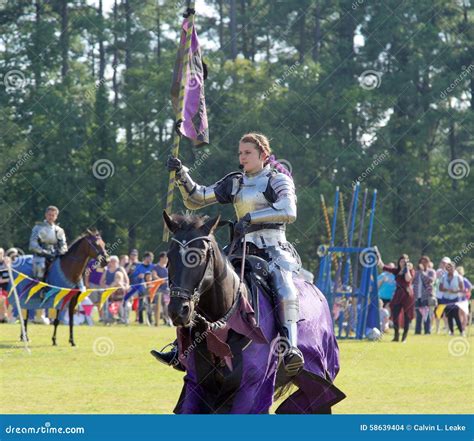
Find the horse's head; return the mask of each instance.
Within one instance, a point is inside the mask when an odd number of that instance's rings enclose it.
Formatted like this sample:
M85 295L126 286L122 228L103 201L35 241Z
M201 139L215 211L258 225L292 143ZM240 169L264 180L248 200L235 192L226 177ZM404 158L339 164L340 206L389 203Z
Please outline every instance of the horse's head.
M215 243L212 234L219 222L220 216L208 220L204 217L175 215L171 218L164 210L163 215L166 225L173 234L168 253L168 267L170 291L170 303L167 311L175 326L187 326L191 324L195 309L202 293L213 284L213 260Z
M109 260L109 256L105 247L105 243L97 230L93 230L87 229L84 238L86 240L87 246L88 256L91 258L97 259L102 267L106 266Z

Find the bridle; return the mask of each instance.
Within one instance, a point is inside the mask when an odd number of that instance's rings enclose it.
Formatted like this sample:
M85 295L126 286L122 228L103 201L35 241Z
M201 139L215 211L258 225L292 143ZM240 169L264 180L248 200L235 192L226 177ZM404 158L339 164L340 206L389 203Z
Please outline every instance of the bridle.
M97 255L98 258L103 258L106 260L107 256L107 252L105 250L105 254L101 249L99 249L95 242L92 242L89 238L87 235L86 240L91 248L94 250ZM95 236L97 240L100 236Z
M179 245L180 249L180 253L183 259L189 251L189 244L198 240L203 240L208 246L206 256L207 261L204 273L198 285L191 294L190 290L174 285L170 278L170 297L180 298L188 301L192 301L196 307L203 291L203 286L208 275L213 275L213 265L210 264L214 262L214 250L212 246L211 237L209 236L199 236L188 241L184 240L179 240L173 237L170 239Z
M203 289L204 282L210 278L214 280L214 267L215 253L210 236L199 236L188 241L184 240L179 240L172 237L171 240L179 244L180 252L184 260L184 257L190 244L195 241L202 240L208 245L206 256L207 260L204 273L199 283L192 293L187 289L175 286L169 277L170 291L170 298L180 298L194 303L194 316L207 323L208 327L212 330L218 329L224 327L229 319L232 315L240 302L242 291L242 280L240 283L232 305L223 317L214 322L210 322L204 317L196 311L196 307L199 302Z

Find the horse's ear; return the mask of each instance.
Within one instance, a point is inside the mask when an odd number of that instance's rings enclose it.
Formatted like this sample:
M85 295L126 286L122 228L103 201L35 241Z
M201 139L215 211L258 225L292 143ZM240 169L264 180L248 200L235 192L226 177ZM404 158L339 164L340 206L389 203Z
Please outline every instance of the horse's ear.
M177 223L172 220L171 217L167 214L166 210L163 210L163 217L164 221L168 228L173 234L178 230L178 226Z
M217 227L219 223L221 216L222 215L218 215L217 217L212 218L205 222L205 223L200 229L207 235L213 233L214 231Z

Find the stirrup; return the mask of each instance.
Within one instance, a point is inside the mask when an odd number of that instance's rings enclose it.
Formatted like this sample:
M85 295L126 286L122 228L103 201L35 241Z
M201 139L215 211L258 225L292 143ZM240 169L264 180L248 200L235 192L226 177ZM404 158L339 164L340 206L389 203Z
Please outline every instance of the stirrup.
M302 353L298 348L294 347L290 347L286 353L283 358L283 364L285 372L289 376L294 376L298 374L302 369L304 365L304 358Z
M159 351L155 350L151 350L150 353L156 360L168 366L171 366L176 369L180 371L185 371L184 367L183 367L179 361L178 350L176 343L170 343L165 346ZM173 348L167 352L164 351L169 347Z

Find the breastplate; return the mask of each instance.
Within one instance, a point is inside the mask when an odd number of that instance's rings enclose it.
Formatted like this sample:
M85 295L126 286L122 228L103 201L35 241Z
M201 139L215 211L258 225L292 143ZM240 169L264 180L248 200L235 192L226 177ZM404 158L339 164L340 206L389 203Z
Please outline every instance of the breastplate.
M267 165L262 171L255 175L251 176L244 174L240 188L234 198L234 208L236 213L237 219L239 219L248 213L258 210L270 207L270 203L265 198L264 193L268 185L270 169Z
M55 227L48 224L43 226L42 227L39 232L38 236L43 246L47 246L56 245L57 243L57 239L56 234Z

